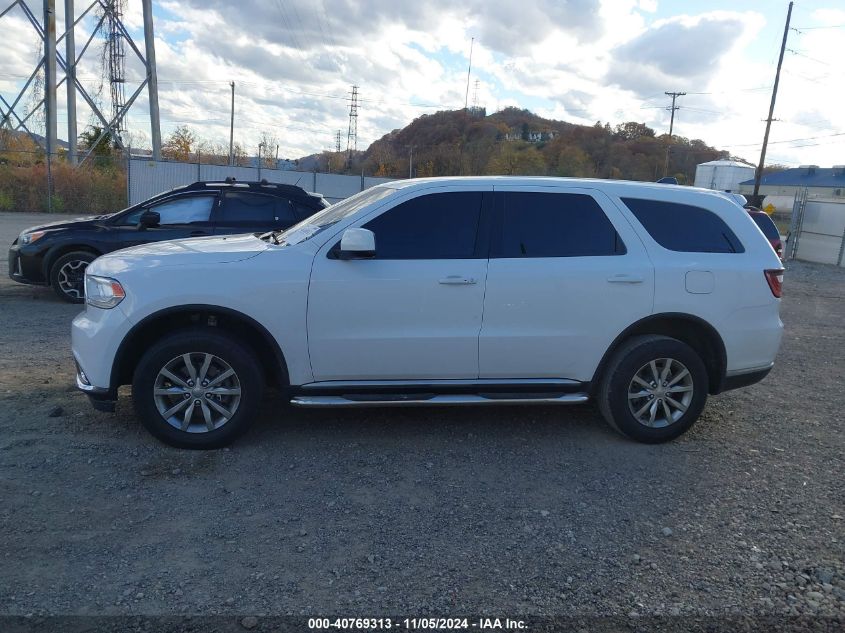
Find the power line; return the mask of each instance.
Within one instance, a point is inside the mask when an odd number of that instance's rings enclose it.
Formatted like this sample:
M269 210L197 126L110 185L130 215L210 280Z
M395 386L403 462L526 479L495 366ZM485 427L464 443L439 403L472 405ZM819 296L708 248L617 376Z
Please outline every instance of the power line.
M804 31L830 29L845 28L845 24L841 24L839 25L820 26L810 27L795 27L792 29L800 33Z

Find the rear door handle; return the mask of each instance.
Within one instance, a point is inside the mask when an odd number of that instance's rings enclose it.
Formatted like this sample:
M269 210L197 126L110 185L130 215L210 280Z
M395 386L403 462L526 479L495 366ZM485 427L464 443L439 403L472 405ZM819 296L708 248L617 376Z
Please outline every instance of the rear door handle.
M468 285L477 284L476 279L457 275L453 275L445 278L440 279L438 283L445 285Z
M643 283L644 279L642 275L636 275L620 273L611 276L606 279L610 283L621 283L632 284Z

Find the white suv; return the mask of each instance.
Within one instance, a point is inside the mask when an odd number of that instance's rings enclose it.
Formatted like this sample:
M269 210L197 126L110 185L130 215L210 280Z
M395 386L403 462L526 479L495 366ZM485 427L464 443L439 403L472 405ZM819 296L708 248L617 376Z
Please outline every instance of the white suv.
M608 422L625 435L645 443L674 439L691 426L703 409L707 395L757 382L770 371L782 337L779 309L783 269L765 237L743 209L717 192L661 184L547 178L487 177L412 180L377 186L332 206L285 232L178 240L122 250L96 259L86 270L86 309L73 322L73 352L78 368L77 384L100 410L113 410L119 386L131 383L135 412L152 434L169 444L189 448L219 448L243 433L258 414L265 386L280 388L295 406L309 407L480 404L573 404L595 399Z

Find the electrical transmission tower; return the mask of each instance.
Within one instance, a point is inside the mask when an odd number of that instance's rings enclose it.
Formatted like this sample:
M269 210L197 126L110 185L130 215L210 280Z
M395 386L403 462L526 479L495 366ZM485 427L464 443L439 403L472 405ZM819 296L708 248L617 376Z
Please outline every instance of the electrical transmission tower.
M104 31L106 40L106 47L104 53L104 59L107 63L107 68L110 87L112 114L112 119L116 121L113 131L113 136L119 137L121 131L125 129L123 119L120 115L125 105L125 52L122 25L124 5L124 0L110 0L104 5L103 12L107 18L105 24L101 27Z
M338 154L341 150L341 138L342 134L341 130L337 130L335 137L335 150Z
M349 122L347 140L347 166L351 165L351 151L357 151L357 129L358 107L358 86L353 84L351 94L350 100Z
M478 97L480 82L477 78L474 83L473 100L473 110L478 110Z
M44 147L48 162L57 155L57 88L65 83L68 120L67 126L68 160L73 164L85 161L105 137L111 136L119 148L126 149L119 134L128 111L144 89L148 91L152 148L155 161L160 158L161 143L152 8L152 0L141 0L143 15L145 52L141 52L123 23L122 14L125 0L85 0L83 12L77 16L73 0L65 0L65 31L57 38L56 26L56 0L43 0L43 19L39 19L30 7L39 0L13 0L0 14L1 18L13 11L21 13L34 30L43 51L34 67L11 102L0 93L0 126L24 131L38 144ZM77 69L94 38L101 32L108 32L106 58L111 85L112 113L105 114L77 77ZM77 162L77 95L82 96L102 132ZM125 94L124 68L126 44L144 66L144 78L128 98ZM38 83L43 75L43 97L37 96L33 105L22 117L17 114L22 100L31 86ZM83 44L77 53L75 37L85 16L99 7L99 12L95 17L93 30L85 35ZM44 139L33 133L31 119L35 121L44 112ZM57 49L57 43L63 43L64 52ZM59 72L65 74L61 80L56 79Z

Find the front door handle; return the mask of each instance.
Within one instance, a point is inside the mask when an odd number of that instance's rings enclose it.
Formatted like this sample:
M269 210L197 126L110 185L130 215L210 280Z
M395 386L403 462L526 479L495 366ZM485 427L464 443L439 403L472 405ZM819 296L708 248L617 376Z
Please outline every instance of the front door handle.
M471 285L477 283L476 279L457 275L453 275L445 278L440 279L438 283L445 285Z
M610 283L621 283L632 284L643 283L644 279L642 275L636 275L630 274L621 273L610 276L606 279Z

